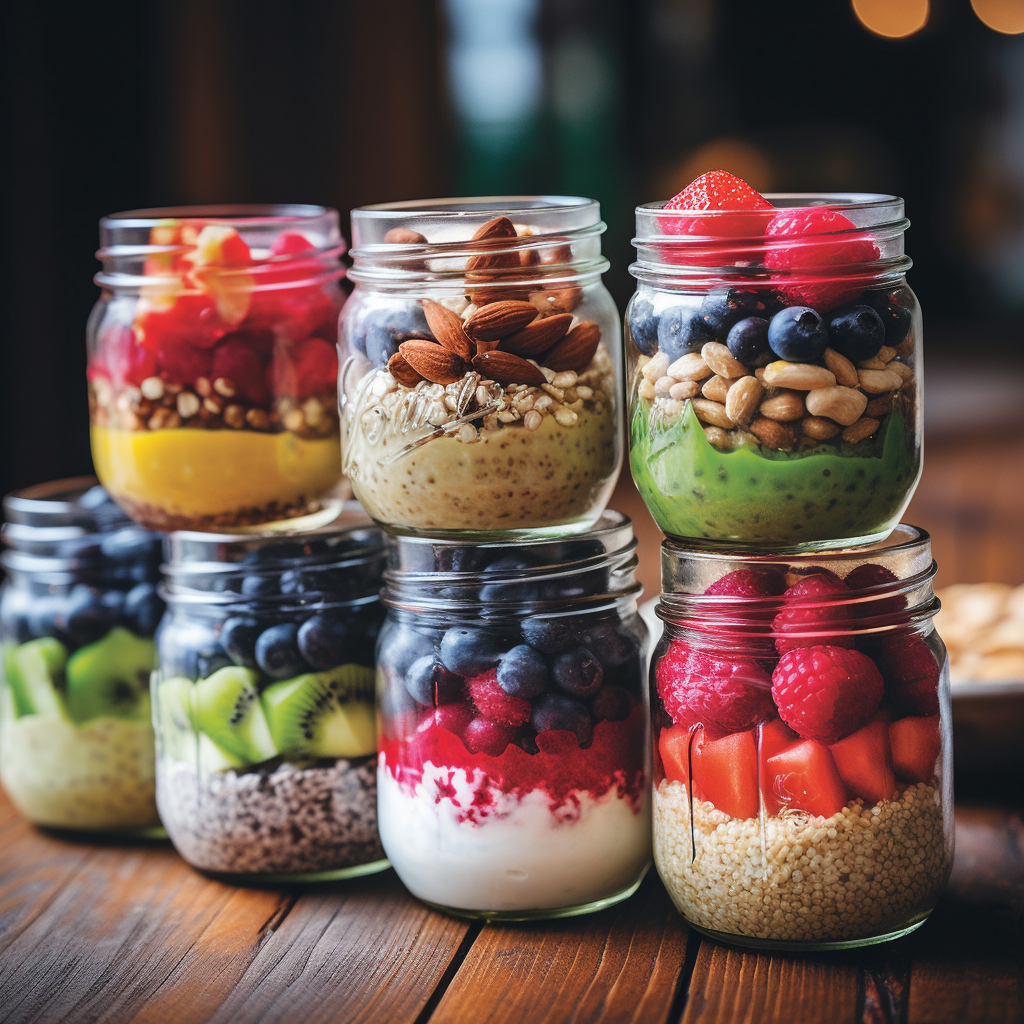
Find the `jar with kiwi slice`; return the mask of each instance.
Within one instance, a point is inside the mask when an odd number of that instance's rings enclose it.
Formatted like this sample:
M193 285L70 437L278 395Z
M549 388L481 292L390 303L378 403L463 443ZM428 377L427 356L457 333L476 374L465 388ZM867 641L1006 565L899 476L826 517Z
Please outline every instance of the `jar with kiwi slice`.
M384 615L379 595L383 565L383 536L357 505L347 506L333 522L314 530L221 535L182 532L169 535L163 590L169 608L158 638L158 668L152 679L157 752L157 800L168 834L180 854L196 868L218 874L292 880L323 880L360 875L388 867L377 833L375 760L374 645Z

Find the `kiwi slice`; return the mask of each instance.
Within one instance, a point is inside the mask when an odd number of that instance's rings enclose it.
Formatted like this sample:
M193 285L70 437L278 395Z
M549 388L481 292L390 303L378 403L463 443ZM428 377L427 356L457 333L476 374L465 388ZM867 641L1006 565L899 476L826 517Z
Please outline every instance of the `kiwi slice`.
M150 714L149 679L155 664L155 648L152 640L139 637L121 627L114 627L100 640L79 649L68 660L66 668L66 699L69 712L75 721L84 722L103 716L140 720L149 720Z
M262 701L272 736L283 755L296 758L352 758L372 754L376 749L376 726L373 699L374 673L369 667L349 664L324 672L310 673L272 684L262 693Z
M201 731L198 735L198 770L200 777L224 771L230 769L238 769L246 767L246 761L225 749Z
M67 661L67 650L59 640L51 637L43 637L7 648L4 658L6 679L13 701L18 716L35 714L67 720L68 714L61 692Z
M194 703L194 722L196 727L225 751L248 764L256 764L276 756L278 752L271 735L257 689L258 674L254 671L240 666L227 666L195 684Z
M172 677L158 683L156 687L156 704L155 725L160 754L178 761L192 761L196 755L196 737L193 720L194 714L193 701L194 683L185 677Z

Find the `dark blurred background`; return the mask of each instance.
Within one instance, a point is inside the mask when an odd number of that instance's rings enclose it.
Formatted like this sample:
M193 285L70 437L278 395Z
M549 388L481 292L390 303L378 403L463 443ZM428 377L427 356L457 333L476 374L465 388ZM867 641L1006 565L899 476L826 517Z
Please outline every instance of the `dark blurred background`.
M1024 314L1024 33L1023 0L659 0L178 0L166 3L6 4L7 129L5 323L0 403L4 444L1 490L89 469L83 327L97 291L92 282L99 216L133 207L214 202L310 202L348 209L363 203L444 195L522 192L575 193L598 197L609 227L603 247L613 266L606 281L621 307L630 295L632 212L636 203L669 197L707 168L727 167L762 190L889 191L905 197L912 225L906 245L916 264L910 278L924 305L929 366L927 407L930 435L1006 426L1024 416L1021 319Z

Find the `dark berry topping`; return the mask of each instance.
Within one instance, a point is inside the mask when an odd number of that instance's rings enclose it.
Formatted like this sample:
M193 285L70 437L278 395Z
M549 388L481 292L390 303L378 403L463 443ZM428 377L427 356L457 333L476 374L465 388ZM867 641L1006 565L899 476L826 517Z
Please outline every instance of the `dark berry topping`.
M830 314L828 325L829 344L837 351L853 361L869 359L877 354L886 340L885 329L881 318L875 310L866 305L843 306Z
M820 358L829 343L829 336L820 315L810 307L791 306L782 310L773 317L769 325L768 340L771 350L782 359L792 362L811 362Z

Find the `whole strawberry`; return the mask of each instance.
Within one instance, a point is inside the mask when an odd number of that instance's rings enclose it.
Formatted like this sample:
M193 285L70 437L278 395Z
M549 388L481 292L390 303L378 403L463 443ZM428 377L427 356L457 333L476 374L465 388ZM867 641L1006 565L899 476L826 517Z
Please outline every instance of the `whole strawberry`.
M773 621L776 648L779 654L800 648L827 644L840 647L855 647L854 637L848 633L852 626L852 611L839 600L850 597L850 591L846 584L830 573L817 573L803 578L788 589L783 596L783 607Z
M669 233L705 236L715 238L756 237L762 235L769 220L768 211L774 211L773 206L744 180L724 170L712 170L695 179L665 205L665 209L691 212L712 211L715 215L706 217L684 216L663 220L664 230Z
M938 686L940 674L940 667L934 654L925 642L917 637L904 637L887 640L876 656L877 665L884 680L886 695L899 710L907 714L919 716L939 714Z
M702 724L716 735L748 730L759 722L775 716L770 693L771 680L765 670L755 661L747 659L729 660L710 656L694 650L682 641L672 640L667 651L658 662L654 672L658 695L675 724L691 725Z
M842 647L824 645L792 650L782 656L772 675L772 696L783 721L804 738L830 745L862 727L877 710L883 696L884 686L881 674L872 660L862 653Z

